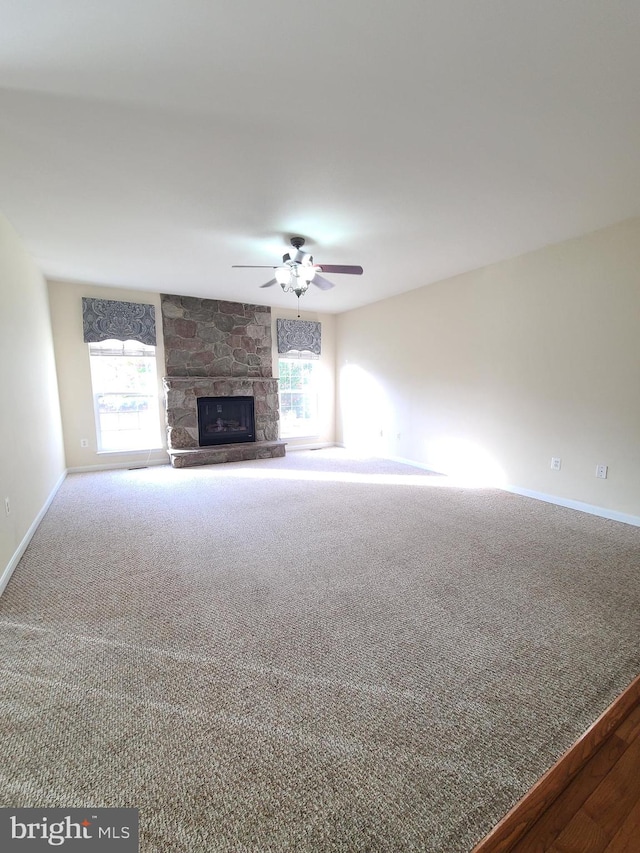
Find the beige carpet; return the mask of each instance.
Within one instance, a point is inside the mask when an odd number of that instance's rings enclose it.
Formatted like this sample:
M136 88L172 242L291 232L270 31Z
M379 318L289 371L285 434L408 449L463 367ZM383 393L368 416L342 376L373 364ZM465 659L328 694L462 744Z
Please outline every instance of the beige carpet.
M138 806L143 853L326 851L468 851L640 671L640 529L505 493L444 487L442 478L392 463L350 459L342 450L293 453L286 458L177 471L168 467L72 475L64 483L0 600L1 696L0 806Z

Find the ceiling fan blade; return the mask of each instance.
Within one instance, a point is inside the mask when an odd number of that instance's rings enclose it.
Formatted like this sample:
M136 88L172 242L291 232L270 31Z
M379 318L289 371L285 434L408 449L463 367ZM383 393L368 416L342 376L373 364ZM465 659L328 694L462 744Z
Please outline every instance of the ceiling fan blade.
M277 280L274 278L259 287L264 288L269 287L274 285L277 284Z
M315 264L316 268L322 272L359 275L363 274L363 269L361 266L341 265L335 265Z
M232 265L232 268L265 268L272 269L276 267L272 264L270 265Z
M322 290L327 290L333 288L335 285L320 275L316 274L311 282Z

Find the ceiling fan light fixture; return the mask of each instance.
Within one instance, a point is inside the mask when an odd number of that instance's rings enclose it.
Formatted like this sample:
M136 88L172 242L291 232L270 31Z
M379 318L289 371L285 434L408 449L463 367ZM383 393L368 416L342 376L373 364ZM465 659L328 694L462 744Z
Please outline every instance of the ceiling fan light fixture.
M299 267L299 277L303 279L308 284L313 281L316 274L316 269L313 265L309 264L310 265L303 265Z
M299 236L294 236L289 240L295 252L286 252L282 257L282 266L260 265L233 265L234 267L253 268L272 268L274 272L274 278L262 285L263 289L279 283L284 293L294 293L298 299L307 292L311 283L315 284L320 290L325 291L331 289L334 285L320 274L326 272L340 274L363 275L363 270L362 266L348 265L330 265L314 264L313 256L301 250L306 240Z
M290 283L291 279L291 272L290 267L286 266L276 268L274 274L277 282L284 288Z

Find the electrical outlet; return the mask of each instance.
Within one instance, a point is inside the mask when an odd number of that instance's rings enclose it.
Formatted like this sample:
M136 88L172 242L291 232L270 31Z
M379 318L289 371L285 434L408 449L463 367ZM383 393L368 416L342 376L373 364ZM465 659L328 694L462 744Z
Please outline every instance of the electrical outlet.
M88 440L83 438L83 439L80 440L80 446L83 448L87 448L88 446Z
M10 501L9 497L5 497L5 512L7 516L9 515L11 510L10 505Z
M604 464L598 464L596 467L596 477L602 479L606 479L608 472L608 466Z
M551 469L557 471L561 470L561 458L556 457L552 457L551 460Z

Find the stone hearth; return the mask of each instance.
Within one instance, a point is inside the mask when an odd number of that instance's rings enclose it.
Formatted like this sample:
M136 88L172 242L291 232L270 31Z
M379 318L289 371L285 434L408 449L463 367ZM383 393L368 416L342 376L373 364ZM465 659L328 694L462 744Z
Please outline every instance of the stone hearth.
M180 467L250 459L285 456L285 443L278 440L279 424L278 383L272 376L271 313L269 307L168 295L162 295L162 309L167 375L164 379L168 448L172 466ZM254 398L256 442L229 444L200 448L198 438L197 397L250 396Z
M173 468L183 468L209 464L281 457L285 456L285 442L258 442L242 444L213 446L195 449L175 450L169 451Z

